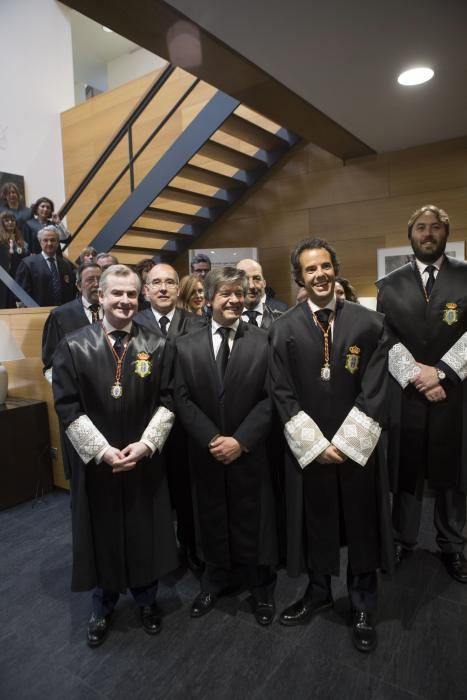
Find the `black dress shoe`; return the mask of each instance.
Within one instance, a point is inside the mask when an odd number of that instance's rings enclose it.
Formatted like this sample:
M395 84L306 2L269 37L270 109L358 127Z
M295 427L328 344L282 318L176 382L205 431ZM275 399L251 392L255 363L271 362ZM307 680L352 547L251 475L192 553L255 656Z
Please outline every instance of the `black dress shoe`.
M330 598L324 601L317 601L307 597L304 597L284 610L279 617L279 622L286 626L294 626L307 623L311 618L315 614L333 606L333 600Z
M255 618L259 625L263 626L267 626L271 624L273 620L275 612L275 607L274 603L270 603L265 601L259 601L255 603L255 607L254 612Z
M149 606L142 606L140 609L140 614L142 625L144 630L147 634L154 635L159 633L161 629L161 614L160 610L156 604L153 604Z
M448 572L452 578L461 583L467 583L467 562L463 552L455 552L453 553L443 552L441 556L443 562Z
M96 647L101 645L105 640L108 634L110 627L110 622L111 614L103 617L97 617L93 614L89 621L87 629L87 642L90 647Z
M367 653L372 651L376 648L377 642L377 638L376 631L371 622L371 618L369 612L355 612L353 617L352 636L353 643L357 650Z
M212 593L201 592L197 596L194 601L191 608L191 617L198 618L203 616L211 611L214 607L216 600L216 595Z

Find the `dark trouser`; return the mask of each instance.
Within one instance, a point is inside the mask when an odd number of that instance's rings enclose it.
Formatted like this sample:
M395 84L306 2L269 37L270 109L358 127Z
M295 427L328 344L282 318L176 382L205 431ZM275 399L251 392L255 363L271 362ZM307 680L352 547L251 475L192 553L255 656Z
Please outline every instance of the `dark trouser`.
M120 593L106 590L101 588L95 588L92 595L92 604L93 612L96 617L103 617L112 613L120 597ZM153 605L156 601L156 595L158 586L158 582L156 581L147 586L134 588L129 589L137 605L141 607Z
M435 495L434 524L437 532L436 541L441 551L447 553L462 552L465 544L465 539L462 534L466 521L466 495L452 488L436 490ZM410 549L416 546L419 531L422 508L424 484L424 478L418 478L415 494L401 491L394 495L392 516L395 541Z
M219 567L211 563L207 563L201 579L201 591L208 593L218 594L229 586L242 580L246 583L255 601L272 602L274 589L277 577L275 572L271 567L263 565L234 565L229 569Z
M358 612L375 612L377 604L377 571L356 575L352 572L349 565L347 568L347 586L349 597L353 611ZM309 584L306 591L305 596L311 598L315 601L324 603L331 598L331 576L314 572L309 569Z

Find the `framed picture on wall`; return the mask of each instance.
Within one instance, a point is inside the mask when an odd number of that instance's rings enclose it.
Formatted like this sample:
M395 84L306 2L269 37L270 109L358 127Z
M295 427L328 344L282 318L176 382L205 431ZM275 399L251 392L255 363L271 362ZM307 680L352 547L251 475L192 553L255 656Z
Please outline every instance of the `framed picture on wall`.
M5 172L0 172L0 193L5 183L10 182L14 183L17 187L21 195L24 204L26 204L24 176Z
M414 259L413 251L411 246L400 246L402 247L383 248L377 250L377 277L380 279L394 270L410 262ZM450 256L461 260L465 259L465 242L452 242L448 240L445 253Z

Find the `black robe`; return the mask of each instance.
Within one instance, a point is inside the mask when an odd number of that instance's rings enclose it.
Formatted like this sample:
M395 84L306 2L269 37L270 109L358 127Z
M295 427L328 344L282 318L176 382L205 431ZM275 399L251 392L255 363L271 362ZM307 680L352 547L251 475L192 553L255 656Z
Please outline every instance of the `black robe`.
M72 590L83 591L98 586L108 590L125 592L128 587L145 586L176 568L178 563L163 457L156 452L153 457L141 460L132 471L113 474L110 466L105 463L96 464L93 459L85 465L76 452L72 470L72 494L73 561ZM56 410L65 430L81 416L87 416L113 447L120 448L139 440L158 407L164 405L170 409L171 404L167 391L167 371L164 365L166 342L133 323L133 330L124 362L121 381L123 389L122 398L115 400L109 393L115 379L115 360L107 341L101 324L94 324L66 336L54 353L53 384ZM137 374L139 353L148 354L153 367L149 376L142 377Z
M359 305L348 302L337 302L330 361L331 381L321 381L320 371L324 363L324 344L321 330L315 325L308 303L304 302L291 309L273 324L269 334L271 347L270 362L272 392L277 409L284 425L302 411L312 418L326 439L330 442L354 406L380 426L384 423L387 362L387 349L382 316ZM390 569L392 545L387 477L375 450L364 467L349 458L341 465L313 462L303 469L289 449L285 464L287 511L287 567L290 575L295 576L307 569L323 574L340 575L340 545L347 544L349 548L349 560L354 574L370 572L380 567ZM352 372L346 367L353 346L359 349L357 370Z
M271 426L271 402L266 390L267 354L267 336L263 331L240 321L222 385L219 378L213 351L211 330L209 326L179 338L176 343L174 394L177 414L188 433L195 498L195 516L203 560L224 568L230 568L232 564L261 565L275 565L277 560L277 548L274 511L274 498L266 452L266 442ZM232 436L248 450L230 465L223 465L210 455L208 444L217 434Z
M391 403L388 451L392 490L414 492L418 474L425 474L431 487L436 488L456 487L465 492L467 487L467 382L443 382L447 398L441 402L431 403L410 383L404 390L392 376L390 382ZM384 313L392 337L391 344L402 343L418 362L434 366L467 330L467 264L445 256L428 302L425 298L420 277L415 263L409 263L378 281L378 309ZM449 321L456 317L456 321L450 324L445 321L447 308L445 304L456 304L456 314L446 316Z

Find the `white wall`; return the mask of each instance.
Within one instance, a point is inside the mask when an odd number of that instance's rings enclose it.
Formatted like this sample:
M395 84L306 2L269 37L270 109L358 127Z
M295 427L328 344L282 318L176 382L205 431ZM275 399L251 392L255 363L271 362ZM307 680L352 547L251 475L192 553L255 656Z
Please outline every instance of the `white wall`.
M65 200L60 120L60 113L74 105L73 68L70 24L60 5L54 0L0 0L0 25L1 29L0 52L0 64L3 68L3 87L0 102L0 170L25 176L26 198L28 204L43 195L51 197L58 208Z
M108 62L107 67L108 88L112 89L132 80L148 73L166 64L165 60L142 48L140 48L130 53L123 55Z

